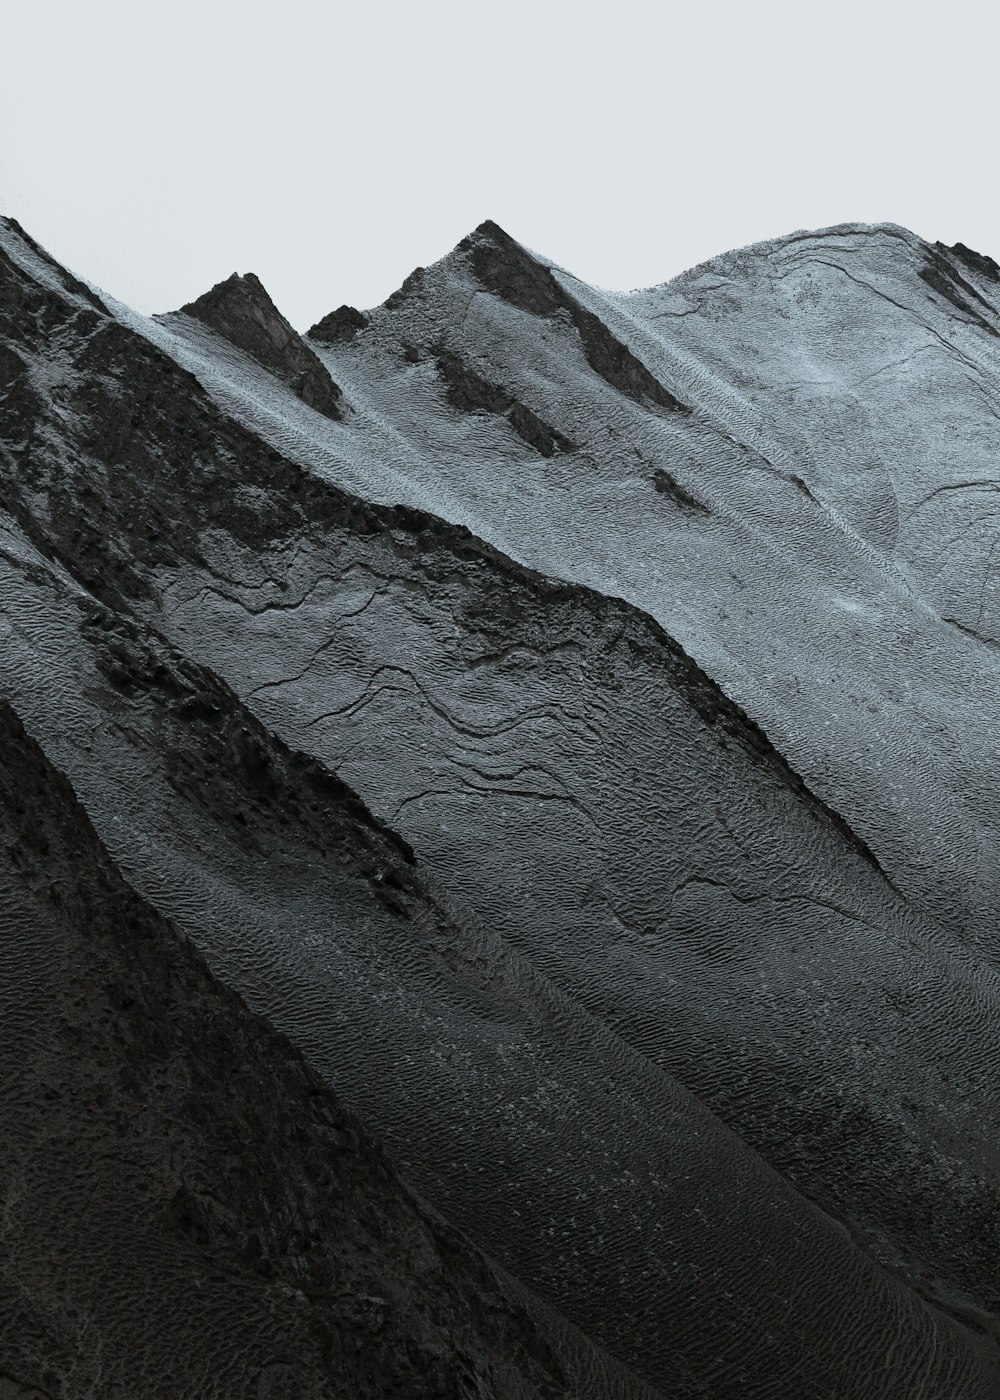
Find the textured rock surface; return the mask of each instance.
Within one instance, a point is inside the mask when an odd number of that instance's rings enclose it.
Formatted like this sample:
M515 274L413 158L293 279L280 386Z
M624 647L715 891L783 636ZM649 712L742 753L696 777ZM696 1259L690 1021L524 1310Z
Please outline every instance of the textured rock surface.
M404 1189L377 1147L291 1047L210 977L198 953L121 881L64 778L54 772L7 705L0 705L1 963L5 993L0 1049L3 1220L0 1226L0 1379L5 1397L117 1395L301 1397L552 1397L569 1395L560 1363L525 1310L477 1253Z
M368 318L354 307L347 305L343 305L336 310L330 313L313 326L307 334L312 338L332 344L351 341L359 330L366 328L369 323Z
M75 787L112 857L142 896L197 940L215 970L288 1035L386 1141L402 1172L444 1213L615 1358L568 1343L559 1363L591 1393L637 1393L638 1376L671 1396L995 1395L999 1103L992 770L995 653L933 607L887 519L889 491L930 472L941 423L892 365L908 353L910 317L964 317L940 403L963 402L962 441L934 470L966 473L993 439L991 414L970 412L990 371L990 267L976 255L932 248L900 230L833 230L726 257L664 288L626 298L599 297L487 225L319 352L352 401L351 423L323 424L273 379L185 317L151 323L112 303L96 305L9 227L1 267L3 683L25 722ZM837 266L819 289L793 264L801 251ZM820 365L801 412L791 391L806 361ZM856 279L904 285L854 305ZM970 317L920 273L929 268L976 312ZM513 420L518 408L550 436L535 442ZM863 468L881 431L898 446Z
M276 308L257 277L253 273L235 274L181 309L182 313L195 318L253 357L287 383L305 404L332 419L340 420L340 391L316 356Z

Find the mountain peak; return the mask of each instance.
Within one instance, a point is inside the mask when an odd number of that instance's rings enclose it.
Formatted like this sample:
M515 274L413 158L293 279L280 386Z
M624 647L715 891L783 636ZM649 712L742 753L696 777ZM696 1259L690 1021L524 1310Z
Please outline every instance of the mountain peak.
M310 338L333 344L347 342L353 339L358 332L369 325L369 318L355 307L344 304L320 319L307 333Z
M476 276L483 285L508 302L536 315L550 316L565 304L565 296L549 268L493 221L487 219L457 245L456 252L468 253Z
M258 277L254 273L234 274L180 309L183 313L199 320L255 359L291 387L300 399L315 410L336 421L343 417L339 404L341 392L320 360L277 308Z

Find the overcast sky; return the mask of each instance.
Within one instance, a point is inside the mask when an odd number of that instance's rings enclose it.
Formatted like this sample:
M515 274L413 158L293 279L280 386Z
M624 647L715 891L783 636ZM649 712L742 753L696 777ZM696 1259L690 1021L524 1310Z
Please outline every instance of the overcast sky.
M486 216L590 282L617 289L657 283L727 248L802 228L849 220L893 220L933 239L959 240L1000 257L996 91L997 22L987 5L716 3L475 3L274 0L269 3L26 0L4 7L0 55L0 204L71 268L143 311L173 309L233 271L256 271L292 322L303 328L343 301L363 307L382 301L415 265L435 260Z

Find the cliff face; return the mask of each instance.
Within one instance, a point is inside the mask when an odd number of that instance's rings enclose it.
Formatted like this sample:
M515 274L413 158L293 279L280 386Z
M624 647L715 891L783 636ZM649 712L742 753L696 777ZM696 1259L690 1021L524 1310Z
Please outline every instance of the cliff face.
M804 1397L995 1394L999 979L995 941L997 832L991 792L996 687L988 504L998 312L990 260L891 228L836 228L727 256L661 288L620 298L591 291L487 224L365 316L342 307L293 344L336 386L337 415L313 413L291 368L233 329L251 279L221 286L180 315L150 321L94 296L8 223L0 231L0 597L4 692L51 764L69 778L113 865L152 921L170 919L202 951L215 976L268 1018L380 1137L405 1179L527 1288L530 1320L471 1247L460 1242L446 1287L497 1298L498 1331L435 1333L442 1387L472 1364L460 1395L573 1393ZM292 1121L324 1162L307 1112L282 1116L269 1172L304 1181ZM428 1283L403 1253L377 1261L412 1301ZM292 1210L249 1192L239 1230ZM243 1080L226 1075L218 1112L249 1115ZM142 1151L172 1153L169 1100ZM270 1066L282 1043L256 1021L252 1055ZM335 1261L338 1223L316 1226ZM328 1291L312 1303L318 1328L333 1306ZM93 1345L59 1333L67 1357ZM205 1138L206 1172L226 1152Z

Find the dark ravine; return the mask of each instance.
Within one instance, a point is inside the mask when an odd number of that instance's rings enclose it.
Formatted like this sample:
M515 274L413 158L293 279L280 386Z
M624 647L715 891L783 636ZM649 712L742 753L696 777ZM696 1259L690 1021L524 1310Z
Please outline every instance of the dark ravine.
M104 303L10 224L0 225L0 640L5 660L0 714L0 811L7 957L5 1063L40 1089L18 1098L0 1183L16 1249L0 1267L10 1343L0 1342L0 1387L59 1396L157 1392L169 1397L433 1395L465 1400L561 1395L613 1400L993 1398L998 1389L999 959L913 875L946 853L960 873L962 827L949 806L886 822L920 740L920 698L983 693L965 658L991 667L989 597L915 608L920 570L897 592L880 540L883 480L845 496L850 451L834 468L801 436L816 420L828 444L860 422L861 379L800 411L795 433L752 378L754 348L728 344L776 317L761 381L787 382L814 317L835 338L855 296L878 321L862 343L919 370L927 326L960 327L962 365L992 341L970 315L996 320L989 258L849 225L742 254L631 300L579 289L489 223L371 312L341 306L300 338L249 277L201 298L204 322L271 372L265 377L183 314L147 321ZM971 463L920 494L954 511L986 471ZM870 701L864 686L900 636L915 658ZM317 368L334 391L335 414L303 410L303 375ZM952 739L935 753L944 792L961 788ZM63 1183L83 1181L103 1253ZM986 800L975 813L982 853L993 841ZM826 679L827 638L845 669Z

